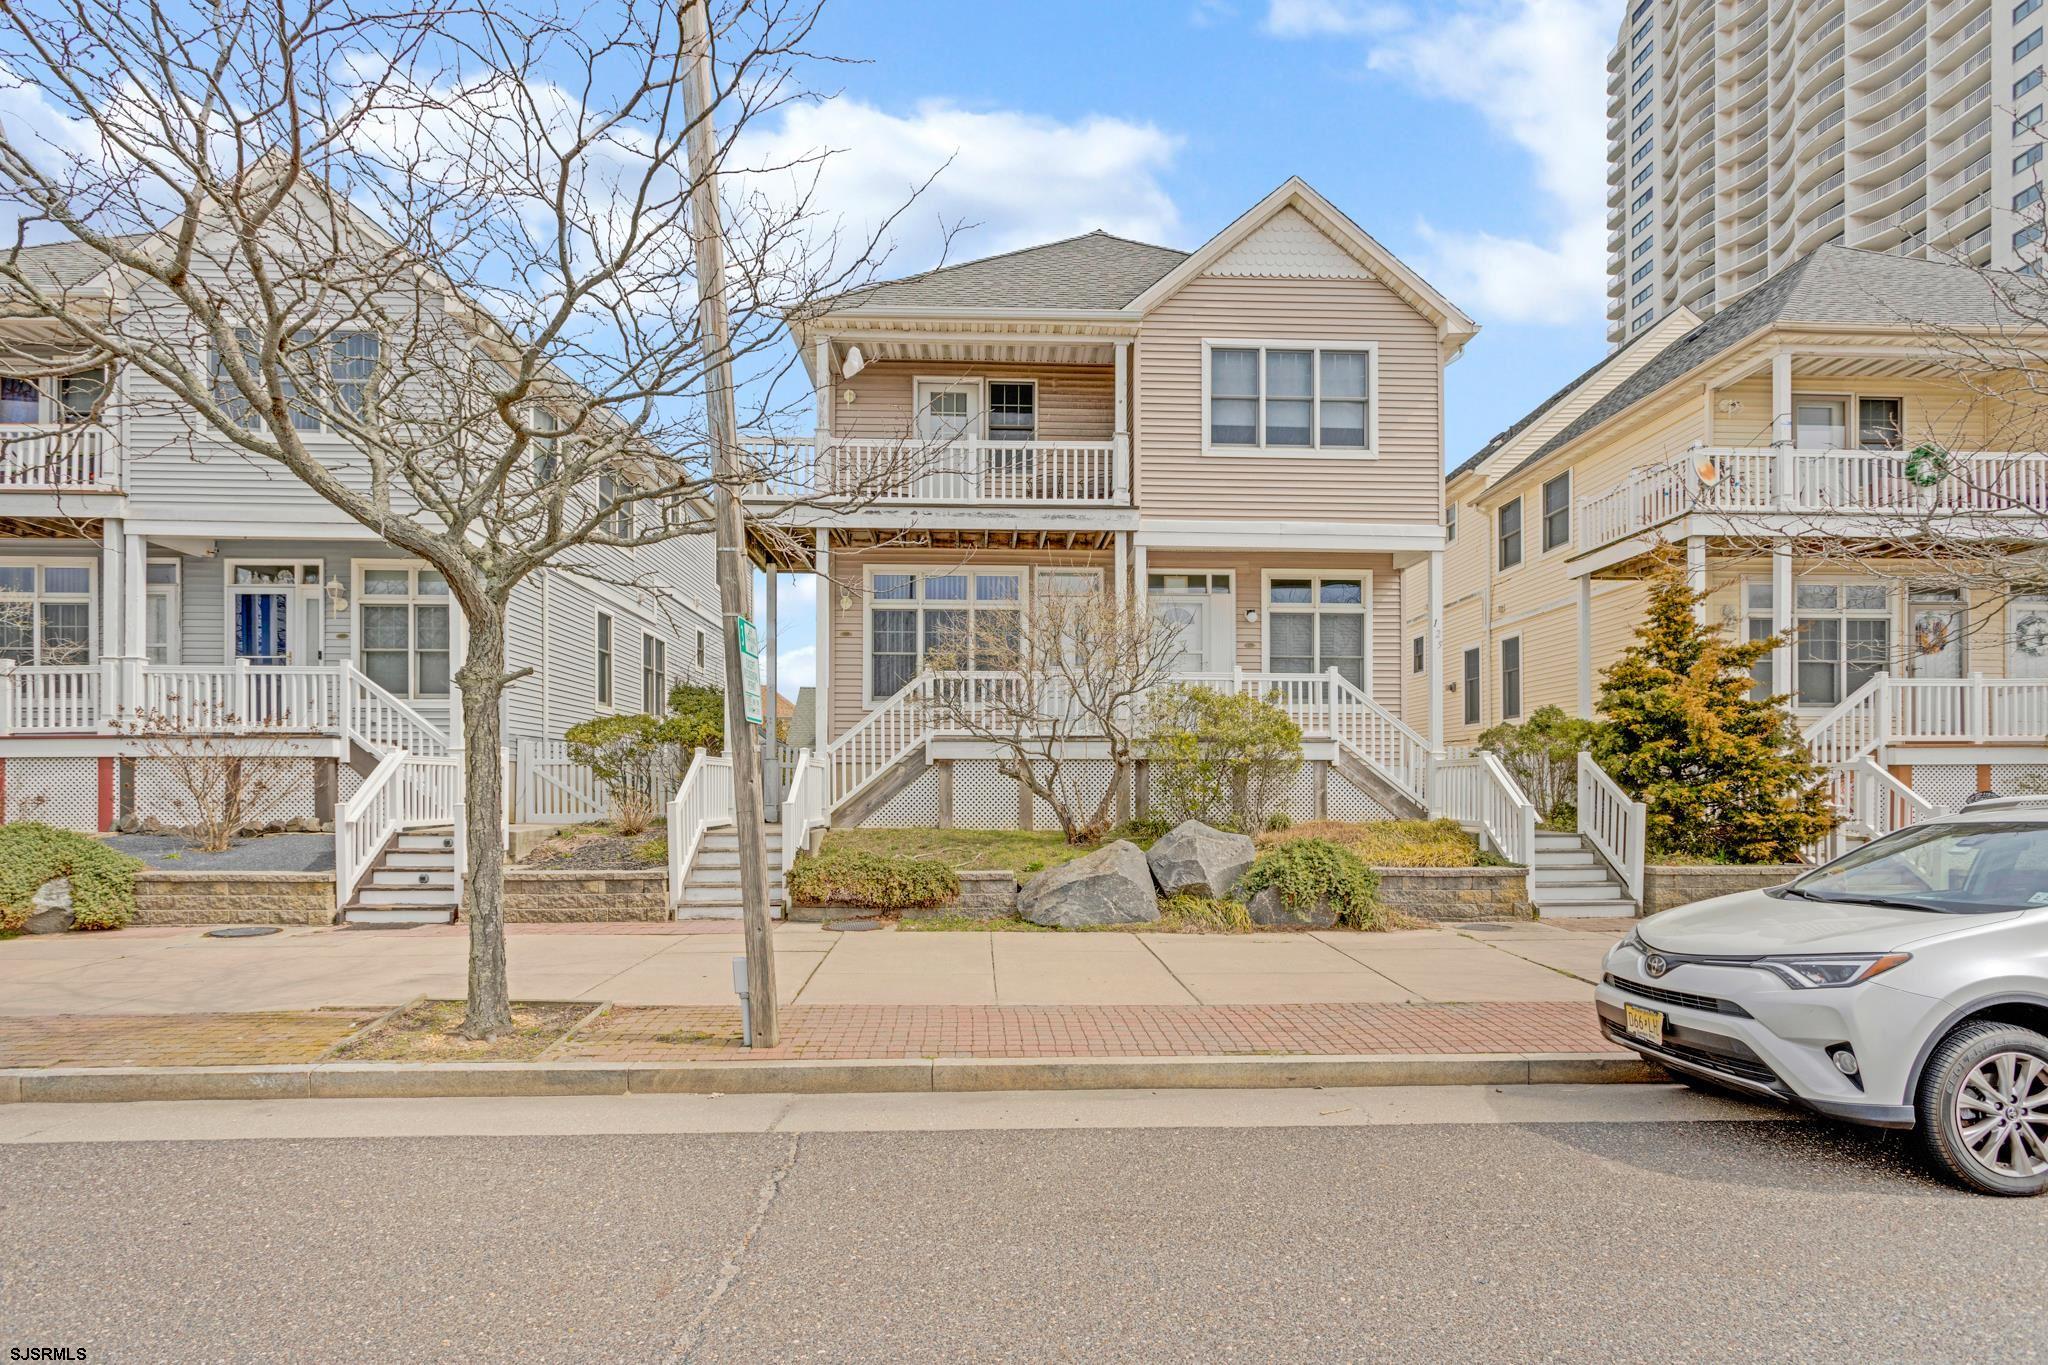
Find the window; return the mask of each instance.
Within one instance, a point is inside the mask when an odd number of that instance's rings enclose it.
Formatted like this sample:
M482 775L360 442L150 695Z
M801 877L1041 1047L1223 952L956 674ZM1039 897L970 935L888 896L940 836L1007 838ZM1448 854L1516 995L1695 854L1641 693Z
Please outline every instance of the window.
M1631 306L1639 307L1653 297L1655 291L1653 286L1646 286L1635 294L1632 299Z
M1446 533L1446 543L1454 542L1457 534L1458 510L1458 504L1452 503L1447 506L1445 511Z
M2023 0L2013 8L2012 21L2016 24L2024 20L2040 8L2042 0Z
M380 353L380 340L371 333L337 332L326 341L328 377L337 405L359 415L367 410L369 388ZM230 416L251 429L261 424L257 412L242 396L227 372L220 353L215 350L210 361L213 396ZM299 402L297 384L287 376L280 379L294 430L312 432L323 430L319 411ZM303 351L314 344L307 333L299 333L285 349L282 359L287 373L307 364ZM236 332L245 366L255 369L261 359L253 331L237 327Z
M868 684L871 702L885 701L913 681L926 659L941 650L957 655L964 651L976 668L1001 668L1005 663L1002 655L1016 643L1020 619L1022 570L991 569L933 574L905 571L874 571L870 577Z
M1631 70L1640 65L1651 57L1655 50L1653 43L1636 52L1631 60Z
M595 617L595 702L600 707L611 707L614 703L613 673L614 669L613 619L608 613L598 612Z
M338 407L359 418L367 413L372 382L380 353L380 341L375 335L363 332L339 333L331 343L330 373Z
M1654 148L1654 139L1646 140L1631 153L1631 165L1640 163L1643 159L1651 154Z
M1770 581L1750 581L1745 584L1746 636L1748 643L1770 639L1774 636L1773 590ZM1751 695L1752 700L1764 701L1776 693L1772 655L1766 654L1752 668L1753 685Z
M1461 684L1464 693L1463 720L1466 725L1478 725L1481 719L1480 704L1481 652L1477 646L1465 650L1462 657Z
M2042 44L2043 36L2043 30L2037 27L2013 46L2013 59L2017 61L2039 48Z
M1879 584L1840 584L1807 582L1797 585L1794 598L1797 639L1795 677L1799 704L1806 707L1831 706L1846 698L1887 667L1892 622L1887 588Z
M667 678L665 641L649 634L643 636L642 689L642 710L650 714L659 715L666 711Z
M1501 716L1502 720L1512 720L1521 714L1521 639L1517 636L1501 640L1499 645L1500 657L1500 684Z
M1632 320L1631 327L1637 329L1647 326L1655 320L1655 312L1653 308L1640 314Z
M1212 446L1284 447L1362 451L1370 449L1371 350L1360 349L1218 346L1209 348L1210 442Z
M149 560L146 565L145 640L147 661L153 664L173 664L179 662L179 624L181 616L180 590L181 564L177 559L165 560Z
M357 595L360 667L379 686L399 697L446 697L450 692L451 610L447 583L440 573L427 567L363 567Z
M1630 186L1631 190L1642 186L1644 182L1653 176L1656 168L1654 164L1650 166L1644 167L1633 176Z
M1366 643L1366 578L1355 574L1340 576L1302 576L1271 579L1268 584L1267 639L1269 670L1278 673L1321 673L1333 668L1354 686L1364 690Z
M1546 482L1542 490L1543 518L1543 549L1547 551L1569 543L1570 538L1570 507L1571 477L1568 471Z
M1654 26L1652 22L1646 21L1638 26L1631 35L1630 42L1632 46L1641 42L1648 37Z
M1646 135L1651 129L1654 123L1654 117L1645 117L1631 132L1631 141L1639 139Z
M2042 188L2038 183L2026 187L2014 196L2012 206L2015 211L2022 211L2033 207L2042 201Z
M2040 162L2044 153L2042 146L2037 144L2016 156L2013 163L2013 169L2016 174L2029 169Z
M0 376L0 425L23 425L47 422L76 422L90 418L106 389L105 371L96 369L45 380L16 376Z
M1522 501L1518 498L1501 507L1497 515L1498 566L1502 571L1517 566L1522 562Z
M40 419L41 406L39 385L32 379L0 375L0 423L12 425L37 423Z
M1632 9L1630 17L1631 22L1641 18L1644 14L1648 12L1655 0L1639 0L1638 4Z
M1631 284L1639 284L1654 272L1655 261L1644 263L1633 272L1631 278Z
M1035 437L1036 381L990 382L988 387L987 410L988 438L1000 441L1030 441Z
M2027 247L2040 240L2043 235L2043 224L2033 224L2013 234L2013 244L2016 249Z
M1859 445L1863 450L1897 450L1901 444L1902 414L1902 400L1895 398L1864 398L1859 400Z
M1635 244L1631 250L1631 259L1637 259L1654 248L1654 237L1647 237Z
M2013 125L2013 133L2017 135L2031 130L2042 122L2045 107L2037 104L2015 119Z
M94 573L90 560L40 562L0 560L0 658L24 665L82 665L92 662Z
M1654 99L1654 91L1644 93L1636 102L1631 111L1631 116L1641 115Z
M1412 648L1411 672L1415 674L1422 674L1426 667L1426 637L1418 635L1412 638Z
M706 632L700 629L696 633L696 639L695 658L697 667L702 671L706 666Z
M2014 83L2013 94L2015 98L2022 96L2039 86L2043 79L2043 67L2037 66Z
M531 443L534 454L534 468L536 480L543 483L551 481L559 468L560 422L552 412L543 408L536 408L529 415L529 423L532 433Z
M1643 71L1635 77L1631 87L1631 94L1641 90L1654 77L1654 67Z
M1630 227L1630 235L1639 234L1647 230L1652 224L1655 215L1645 214Z
M1654 189L1644 191L1635 198L1631 205L1631 211L1640 210L1654 198Z

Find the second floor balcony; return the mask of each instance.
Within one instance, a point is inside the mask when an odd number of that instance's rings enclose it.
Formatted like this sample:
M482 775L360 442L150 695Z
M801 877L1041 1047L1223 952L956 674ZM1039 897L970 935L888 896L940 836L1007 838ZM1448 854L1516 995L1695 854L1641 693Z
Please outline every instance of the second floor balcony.
M1121 435L1084 440L1029 440L984 438L744 437L745 458L763 477L749 490L748 499L771 510L777 502L878 507L1048 506L1121 508L1131 506L1129 441Z
M1581 554L1608 547L1694 517L1710 518L1705 534L1743 526L1785 534L1821 532L1910 534L1915 527L1940 522L1945 532L1966 538L2008 536L2029 540L2048 539L2048 452L1948 452L1934 448L1862 450L1783 448L1699 448L1676 458L1636 467L1616 487L1576 499L1575 520Z
M118 492L122 485L118 447L106 428L92 424L0 424L0 495L100 492Z

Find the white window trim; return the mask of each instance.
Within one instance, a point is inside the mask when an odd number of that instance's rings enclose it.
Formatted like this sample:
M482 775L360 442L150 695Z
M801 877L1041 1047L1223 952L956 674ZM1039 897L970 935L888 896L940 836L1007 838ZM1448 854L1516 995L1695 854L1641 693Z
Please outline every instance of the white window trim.
M9 593L0 598L6 601L26 601L30 606L31 644L32 654L39 659L42 653L42 604L46 601L66 605L83 603L87 608L88 659L66 664L29 666L86 667L96 665L102 658L99 560L90 556L38 556L0 555L0 566L34 569L34 586L26 596ZM82 594L72 593L45 594L42 587L43 567L84 568L87 572L87 588Z
M875 596L873 581L878 574L907 574L921 576L960 574L969 575L1015 572L1019 579L1019 596L1014 608L996 607L992 609L1028 612L1029 595L1035 588L1038 571L1087 572L1095 574L1100 591L1102 569L1092 566L1074 566L978 563L970 561L956 564L936 565L874 564L863 566L862 597L857 607L860 617L861 705L868 710L885 704L890 698L873 694L872 613L880 603ZM921 613L926 604L923 598L908 599L907 607ZM970 610L976 605L971 593L961 606ZM898 606L904 605L903 599L892 599ZM920 665L922 638L920 633Z
M1843 588L1881 583L1887 590L1887 603L1884 610L1839 608L1813 614L1836 619L1888 620L1887 667L1896 673L1909 626L1908 586L1902 578L1873 575L1820 574L1796 574L1793 581L1793 601L1786 618L1791 624L1790 663L1793 677L1786 679L1773 678L1773 693L1791 695L1790 710L1801 715L1821 715L1840 703L1807 702L1796 695L1799 612L1797 605L1798 588L1803 584ZM1772 580L1769 574L1745 574L1739 581L1738 616L1738 643L1747 641L1748 620L1768 613L1749 607L1749 587L1754 584L1771 589ZM1847 641L1845 632L1840 642L1842 653L1838 666L1846 679ZM1963 668L1968 672L1968 631L1960 642L1966 651Z
M1524 566L1530 561L1526 495L1518 495L1496 507L1491 518L1492 541L1490 555L1494 574L1498 575ZM1518 548L1515 561L1511 564L1502 563L1503 546L1502 516L1511 505L1518 509Z
M1485 650L1483 645L1471 645L1459 650L1459 686L1464 689L1470 683L1460 702L1460 724L1484 727L1485 699ZM1477 667L1468 671L1465 667L1466 659L1477 656ZM1472 716L1471 720L1462 719L1468 714Z
M365 601L363 590L365 571L387 569L431 570L433 566L417 559L359 559L352 562L351 600L349 610L350 646L348 656L352 665L362 672L362 637L360 610ZM466 623L459 604L451 590L446 599L450 612L450 692L445 695L420 696L415 693L400 698L411 704L452 705L456 687L454 677L466 649ZM410 685L416 686L416 661L409 661ZM416 642L408 642L409 657L417 653ZM404 601L413 605L422 599L410 594ZM399 600L372 597L371 603Z
M642 713L658 716L666 711L665 699L668 685L667 641L655 632L642 629L641 669ZM657 696L649 698L647 685L651 672L655 676ZM650 645L657 657L653 661L655 669L649 667Z
M982 438L1000 446L1030 447L1043 441L1042 427L1044 414L1042 404L1044 385L1036 375L992 375L981 378L982 400L980 407ZM989 387L995 384L1028 384L1033 390L1033 425L1030 437L1021 441L998 441L992 436L989 421Z
M1541 481L1537 489L1537 504L1539 516L1538 556L1557 554L1569 555L1574 547L1577 527L1573 503L1575 482L1572 469L1567 468L1559 473ZM1548 517L1543 508L1544 491L1560 479L1564 481L1565 489L1564 509L1566 525L1564 538L1555 546L1548 545ZM1523 527L1525 563L1527 556L1527 525Z
M1271 585L1275 578L1307 578L1319 582L1324 578L1360 579L1364 622L1364 653L1361 690L1368 699L1374 698L1375 651L1374 572L1370 569L1319 566L1302 568L1262 569L1259 604L1261 640L1258 672L1271 672L1270 625L1272 612ZM1320 614L1323 604L1312 601L1311 606ZM1292 604L1288 609L1297 609L1303 604ZM1296 676L1321 676L1320 673Z
M153 584L145 582L144 647L147 651L147 597L164 596L168 603L168 633L166 643L166 666L174 666L182 663L182 591L184 584L181 560L175 557L150 557L145 560L147 565L169 564L176 570L176 581L169 584Z
M1843 402L1844 408L1843 445L1834 448L1852 452L1861 450L1861 420L1860 405L1865 399L1896 401L1899 406L1899 450L1911 449L1906 443L1909 414L1908 395L1899 389L1855 390L1796 392L1792 394L1794 448L1812 450L1827 448L1797 446L1797 407L1802 402Z
M229 384L224 371L216 373L214 363L219 349L206 344L202 349L209 388L224 409L240 399L238 394L220 391L219 386ZM293 428L301 439L309 439L318 444L353 445L349 437L335 430L323 419L315 428ZM341 328L330 335L330 342L344 335L361 334L378 335L370 327ZM255 430L266 429L261 417L252 409L249 420L244 429ZM329 384L333 382L330 371ZM315 330L309 326L305 331Z
M619 712L618 697L617 661L619 638L619 616L599 606L593 609L593 631L592 644L593 686L592 703L595 711L606 715ZM609 635L608 648L599 649L600 635ZM609 631L602 629L604 623L609 623Z
M1201 343L1201 392L1200 415L1201 451L1206 456L1298 457L1324 459L1377 459L1379 427L1378 410L1381 396L1377 341L1364 340L1204 338ZM1213 428L1211 396L1212 352L1217 349L1307 350L1318 354L1311 366L1312 391L1309 446L1268 446L1264 440L1266 402L1264 357L1259 363L1261 391L1256 401L1258 442L1244 445L1216 445L1211 438ZM1367 392L1365 402L1365 443L1363 447L1324 447L1320 445L1320 351L1362 352L1367 358Z
M72 376L40 376L31 381L37 389L38 415L33 421L25 423L0 422L0 432L13 437L42 428L72 425L82 420L68 416L59 399L63 380ZM7 375L12 378L25 378L19 375ZM108 384L108 397L113 385ZM104 376L106 367L99 367ZM73 374L82 374L90 371L78 371ZM103 403L102 418L106 415Z
M222 659L232 666L238 657L235 648L235 599L245 593L282 592L290 599L292 616L287 621L288 638L294 638L303 627L303 601L322 592L325 575L325 560L305 558L297 553L268 556L242 556L222 561ZM296 569L298 581L293 584L236 584L235 575L239 568L260 565L287 565ZM313 654L317 657L324 647L324 640L314 642ZM359 575L354 585L359 600L361 581ZM351 636L356 635L352 621Z
M1521 630L1501 634L1495 637L1494 655L1495 675L1494 699L1499 711L1497 719L1502 723L1526 719L1529 711L1527 694L1528 660ZM1517 710L1511 717L1505 709L1506 681L1503 660L1504 647L1511 641L1515 643L1517 660Z

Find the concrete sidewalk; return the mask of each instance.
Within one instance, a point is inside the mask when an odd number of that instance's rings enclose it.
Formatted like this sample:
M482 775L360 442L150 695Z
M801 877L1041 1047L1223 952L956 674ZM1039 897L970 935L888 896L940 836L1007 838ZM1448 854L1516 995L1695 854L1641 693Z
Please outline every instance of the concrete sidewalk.
M1549 923L1516 923L1373 934L1337 932L1217 936L1121 933L832 932L813 925L778 924L775 939L780 998L788 1006L1229 1006L1493 1002L1590 1002L1601 956L1620 931L1578 932ZM208 1014L389 1006L420 996L459 997L465 992L466 932L449 927L390 932L295 928L255 939L209 939L201 929L148 929L0 941L0 1016ZM518 999L608 1001L627 1006L732 1006L730 959L742 951L736 925L514 926L507 932L512 991Z

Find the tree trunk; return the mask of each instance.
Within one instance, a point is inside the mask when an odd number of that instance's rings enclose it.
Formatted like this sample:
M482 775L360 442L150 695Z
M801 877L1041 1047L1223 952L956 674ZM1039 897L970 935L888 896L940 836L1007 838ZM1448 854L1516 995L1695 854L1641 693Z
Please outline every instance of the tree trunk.
M504 612L497 603L463 604L468 637L464 663L455 680L460 690L461 745L465 861L459 910L468 924L470 945L467 1008L461 1032L464 1037L480 1040L493 1038L511 1028L503 911L504 863L502 736Z

